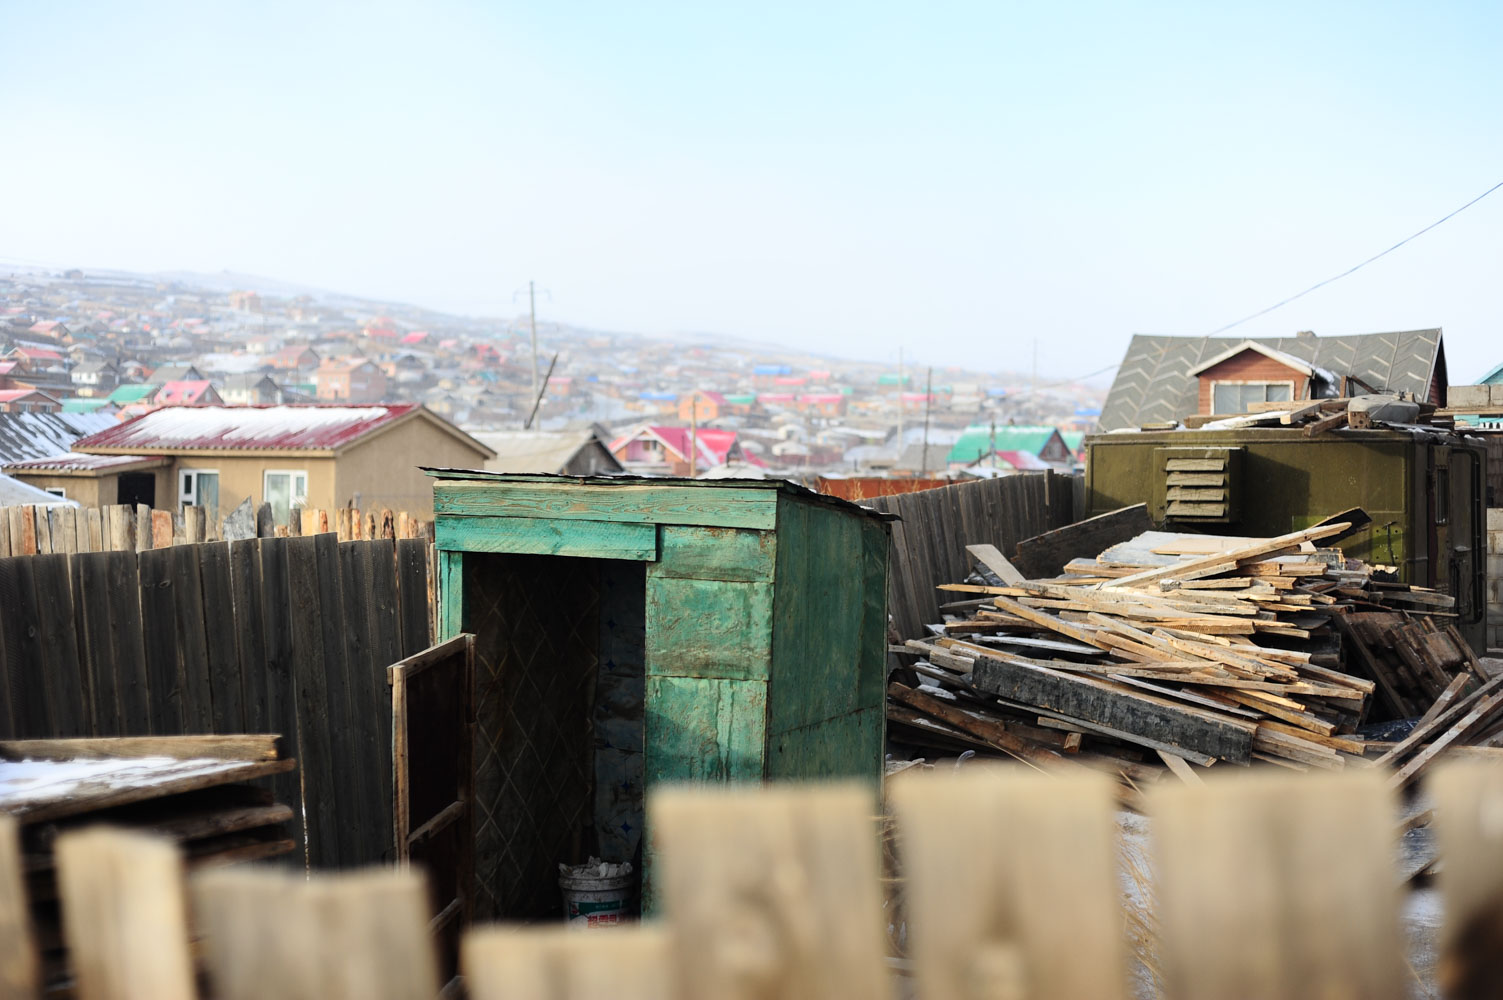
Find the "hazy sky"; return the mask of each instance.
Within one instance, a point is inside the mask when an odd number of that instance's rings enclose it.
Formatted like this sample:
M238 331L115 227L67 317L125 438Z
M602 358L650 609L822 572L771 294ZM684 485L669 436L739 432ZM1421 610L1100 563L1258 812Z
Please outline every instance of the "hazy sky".
M1445 3L698 3L95 3L0 1L0 115L9 139L0 162L0 260L137 269L232 270L476 314L512 313L512 292L532 277L553 292L543 314L602 328L658 333L718 331L873 358L896 357L1026 369L1036 339L1041 372L1072 377L1119 361L1131 332L1207 333L1348 267L1428 224L1503 179L1503 4ZM1444 327L1453 381L1467 381L1503 359L1503 190L1392 256L1236 332L1257 335Z

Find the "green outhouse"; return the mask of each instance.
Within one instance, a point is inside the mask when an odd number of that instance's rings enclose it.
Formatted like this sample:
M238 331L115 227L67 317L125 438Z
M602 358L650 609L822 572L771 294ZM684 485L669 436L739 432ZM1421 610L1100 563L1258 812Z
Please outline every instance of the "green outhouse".
M644 851L645 792L657 782L856 777L878 784L883 762L887 570L890 516L781 481L566 477L429 469L434 481L441 640L466 632L476 635L476 917L527 920L558 915L557 864L594 856L645 866L643 905L650 905L650 850Z

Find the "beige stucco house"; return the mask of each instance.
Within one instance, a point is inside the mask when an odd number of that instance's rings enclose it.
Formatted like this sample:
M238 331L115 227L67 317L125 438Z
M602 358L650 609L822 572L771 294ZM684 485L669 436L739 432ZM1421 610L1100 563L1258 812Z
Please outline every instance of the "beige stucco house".
M38 488L58 490L82 504L147 503L158 509L176 509L188 503L206 506L221 517L249 496L253 505L270 502L278 523L286 523L292 505L331 510L352 503L364 510L388 508L426 518L432 515L431 483L419 466L481 468L494 451L417 403L363 405L198 406L161 408L73 443L71 454L9 464L3 471Z

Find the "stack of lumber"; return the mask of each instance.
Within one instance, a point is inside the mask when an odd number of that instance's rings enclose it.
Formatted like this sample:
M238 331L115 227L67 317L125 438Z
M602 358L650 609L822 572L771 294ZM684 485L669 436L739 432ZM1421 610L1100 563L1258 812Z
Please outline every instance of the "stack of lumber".
M274 802L270 790L247 783L294 769L297 762L280 756L277 735L246 735L0 741L0 812L13 816L20 826L22 869L45 982L58 988L69 980L69 962L63 946L54 845L73 830L101 824L150 834L177 843L190 870L286 855L298 849L283 825L293 818L289 806Z
M1412 417L1407 423L1448 427L1453 423L1451 411L1441 411L1432 403L1420 400L1407 393L1374 393L1361 398L1362 403L1353 408L1354 397L1346 397L1255 403L1243 414L1190 415L1178 423L1187 428L1229 429L1257 427L1302 427L1305 435L1310 437L1345 427L1360 429L1395 426L1396 420L1373 417L1372 412L1384 413L1383 400L1390 399L1396 404L1409 403Z
M1341 520L1273 538L1238 538L1146 532L1091 559L1073 559L1056 578L1026 580L991 546L970 547L993 583L950 584L940 588L964 599L943 606L949 617L928 636L895 646L912 673L896 673L888 692L893 738L921 749L1002 753L1040 767L1081 765L1113 770L1131 783L1162 774L1160 763L1190 780L1190 764L1266 762L1298 770L1343 768L1364 762L1367 745L1354 731L1388 706L1388 717L1415 717L1447 692L1455 699L1488 680L1456 631L1443 623L1452 601L1443 593L1386 581L1387 572L1316 544L1345 534L1352 523ZM1467 736L1490 732L1487 716L1468 721ZM1341 635L1358 637L1348 664L1341 655ZM1462 717L1450 711L1432 720L1438 726Z

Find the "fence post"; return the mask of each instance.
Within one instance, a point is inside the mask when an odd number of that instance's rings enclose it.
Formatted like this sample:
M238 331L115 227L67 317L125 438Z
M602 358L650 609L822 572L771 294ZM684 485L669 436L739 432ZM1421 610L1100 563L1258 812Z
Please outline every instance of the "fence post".
M1027 983L1024 995L1042 1000L1086 997L1121 1000L1128 995L1115 846L1116 834L1114 781L1101 773L1047 774L1003 765L942 774L913 773L894 780L891 789L907 886L907 912L919 997L1009 996L1005 983ZM955 852L957 830L970 831L963 856Z
M438 974L426 910L427 900L422 878L414 871L382 870L306 878L300 873L246 869L207 872L194 878L191 893L205 932L205 958L216 995L223 1000L361 998L365 1000L431 1000L438 992Z
M28 894L25 877L22 869L19 824L13 817L0 813L0 995L26 1000L37 996L38 980L38 958L27 904Z
M875 792L863 785L823 785L799 787L675 788L658 791L649 802L650 823L661 862L661 897L674 922L676 975L681 997L727 997L760 995L748 984L766 984L765 994L804 1000L863 1000L884 995L887 989L876 835L872 820Z
M56 842L56 860L65 936L73 963L80 1000L196 1000L184 901L182 864L176 847L162 840L97 827L63 835Z

